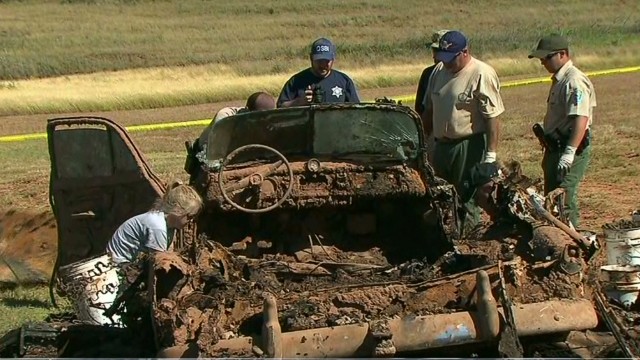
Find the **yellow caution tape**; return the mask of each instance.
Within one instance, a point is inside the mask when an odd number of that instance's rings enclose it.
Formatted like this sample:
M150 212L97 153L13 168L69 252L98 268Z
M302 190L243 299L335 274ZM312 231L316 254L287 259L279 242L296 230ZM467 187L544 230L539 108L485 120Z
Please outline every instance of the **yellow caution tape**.
M209 124L213 119L203 119L201 120L195 120L179 122L159 123L142 125L138 125L130 126L126 127L127 131L131 132L142 131L150 131L154 130L175 128L179 127L200 126L205 126Z
M501 88L515 87L542 83L551 82L551 76L547 77L542 77L525 79L512 81L508 81L501 84ZM605 75L618 74L640 71L640 66L631 67L619 68L595 71L590 72L586 72L586 75L592 77ZM409 102L415 101L415 95L409 95L393 98L395 101Z
M211 121L211 119L201 119L203 120L184 121L180 122L158 123L152 124L136 125L125 127L128 132L145 131L176 128L180 127L201 126L207 126ZM47 133L33 133L35 134L13 135L0 137L0 142L16 142L35 139L47 139Z
M140 131L148 131L177 128L179 127L202 126L206 126L212 121L209 119L187 121L137 125L126 127L127 131L131 132ZM35 139L43 139L47 138L47 133L35 133L31 134L16 135L0 136L0 142L17 142ZM551 81L550 77L539 77L520 80L510 81L501 84L502 88L514 87L528 85L543 83ZM586 74L591 77L606 75L627 73L640 71L640 66L619 68L587 72ZM397 101L408 102L415 101L415 95L407 95L392 98Z

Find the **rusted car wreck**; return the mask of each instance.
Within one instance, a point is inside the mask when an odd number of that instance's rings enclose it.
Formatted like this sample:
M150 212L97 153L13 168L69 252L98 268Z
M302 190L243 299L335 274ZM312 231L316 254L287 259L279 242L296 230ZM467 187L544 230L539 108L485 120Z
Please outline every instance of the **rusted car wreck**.
M435 176L427 160L421 122L416 113L404 106L387 103L347 105L324 104L240 114L223 119L212 126L205 143L187 143L186 172L207 203L203 214L175 240L174 250L141 260L140 272L131 276L129 290L106 313L120 316L116 326L130 335L152 334L147 353L139 352L134 356L185 357L376 357L456 354L518 357L543 355L551 335L559 343L572 334L604 328L591 296L598 290L593 280L594 247L581 234L561 240L551 239L542 245L532 239L545 218L532 213L530 183L514 177L505 180L500 198L505 216L484 232L462 237L459 217L463 216L454 187ZM52 205L60 230L59 269L101 255L112 232L124 220L145 210L164 188L124 129L106 118L54 118L47 123L52 164L51 183ZM95 324L100 328L114 328L105 324ZM153 331L139 331L149 325ZM474 351L464 347L475 343Z

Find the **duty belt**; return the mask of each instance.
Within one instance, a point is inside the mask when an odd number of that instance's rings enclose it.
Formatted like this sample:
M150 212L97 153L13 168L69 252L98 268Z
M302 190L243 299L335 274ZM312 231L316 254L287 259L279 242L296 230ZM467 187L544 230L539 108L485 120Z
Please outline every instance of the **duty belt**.
M459 138L447 138L449 137L434 138L435 142L444 143L455 143L474 138L474 137L484 135L484 133L475 133L470 135L461 137Z

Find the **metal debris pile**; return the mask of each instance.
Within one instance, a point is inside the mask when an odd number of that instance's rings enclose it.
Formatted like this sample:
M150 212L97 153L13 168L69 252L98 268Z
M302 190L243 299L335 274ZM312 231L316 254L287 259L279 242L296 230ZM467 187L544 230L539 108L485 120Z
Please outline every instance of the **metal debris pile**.
M260 334L262 321L263 295L267 293L273 294L277 300L279 320L283 332L361 323L376 320L454 312L473 308L473 303L476 272L480 269L487 271L497 293L498 267L496 262L449 253L433 264L417 259L398 264L390 264L379 249L373 248L364 252L343 251L333 246L313 246L290 255L280 254L271 255L258 259L235 255L227 248L216 242L208 241L201 247L196 259L191 261L174 253L159 253L154 260L156 305L154 314L162 346L172 346L197 341L202 352L220 340ZM507 290L518 303L529 303L555 298L571 298L581 295L580 278L560 274L546 264L531 266L517 256L506 262Z
M584 267L573 273L564 272L558 259L535 263L535 258L528 255L534 225L540 222L533 204L530 189L535 189L535 183L523 176L517 164L511 164L510 170L503 174L502 188L495 198L505 216L489 229L484 229L474 236L455 242L455 249L431 263L426 259L414 259L394 264L385 255L385 249L374 247L358 252L342 248L349 245L324 244L319 239L296 251L247 255L247 244L241 241L227 246L203 237L197 240L198 244L184 254L158 253L153 261L156 280L154 317L161 347L168 347L196 342L202 354L209 356L220 355L208 350L219 341L260 334L263 321L263 295L272 294L276 300L279 324L284 332L372 322L377 320L466 311L474 309L475 275L480 268L488 273L495 298L499 297L501 280L505 283L506 293L516 303L524 304L556 299L588 297L582 284ZM505 277L499 276L499 262ZM270 244L251 244L261 248Z

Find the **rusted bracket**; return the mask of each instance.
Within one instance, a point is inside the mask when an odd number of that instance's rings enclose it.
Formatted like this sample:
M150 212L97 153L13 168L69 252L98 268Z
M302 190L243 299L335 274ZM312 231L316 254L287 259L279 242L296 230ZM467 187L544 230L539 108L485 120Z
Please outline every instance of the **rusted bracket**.
M479 322L478 326L480 331L479 338L486 340L495 339L498 335L500 331L500 317L496 301L492 294L491 284L488 273L483 270L476 272L476 295L477 313Z
M396 353L396 348L392 339L393 335L390 328L388 320L374 320L369 325L369 334L374 340L375 346L372 352L372 357L393 357Z
M523 358L523 348L517 335L516 328L515 315L513 309L513 304L506 290L506 284L503 272L504 263L499 260L498 267L498 271L500 283L500 300L504 315L504 327L501 332L498 344L498 350L502 356L509 358Z
M282 333L278 318L277 305L275 296L269 293L265 293L264 295L262 335L262 349L266 357L273 358L283 358Z

